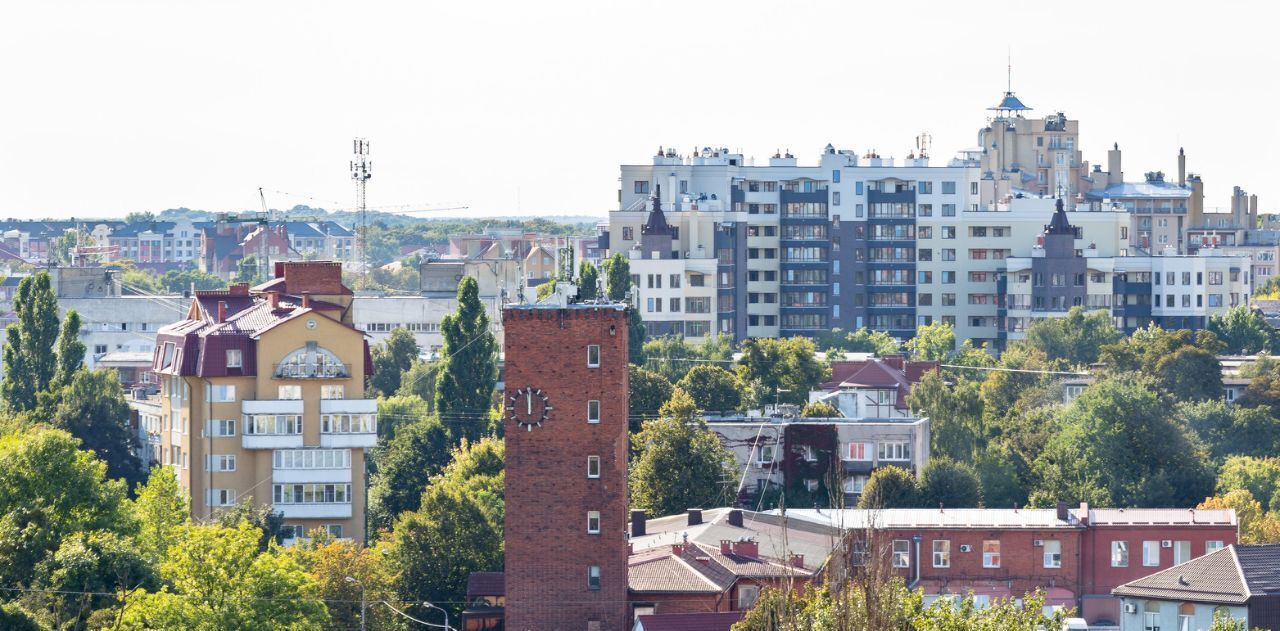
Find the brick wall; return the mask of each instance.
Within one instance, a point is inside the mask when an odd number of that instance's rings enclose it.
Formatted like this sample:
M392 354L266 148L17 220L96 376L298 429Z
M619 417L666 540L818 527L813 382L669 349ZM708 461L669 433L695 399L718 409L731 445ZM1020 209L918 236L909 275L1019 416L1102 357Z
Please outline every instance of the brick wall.
M947 590L963 594L973 585L1004 585L1016 597L1039 588L1057 587L1066 589L1078 595L1082 528L1030 529L975 529L940 529L886 530L881 532L886 550L891 550L892 540L910 540L913 535L920 535L920 579L931 586L946 586ZM1038 541L1061 541L1061 568L1044 568L1045 547L1034 543ZM1000 568L983 568L983 540L1000 540ZM933 566L933 543L937 540L950 540L950 567L937 568ZM910 581L915 568L893 570ZM910 544L912 563L915 559L914 544ZM969 552L961 552L961 545L969 546Z
M627 516L628 393L627 312L609 307L580 305L564 309L523 306L508 307L504 311L507 404L516 390L531 387L545 392L552 410L541 427L526 428L508 416L504 422L506 450L506 509L505 528L506 628L512 630L584 630L595 620L601 629L629 629L627 594ZM601 457L601 476L597 479L586 478L588 455ZM600 534L587 534L587 512L593 510L601 513ZM600 423L591 425L587 421L588 400L600 400ZM600 566L600 589L588 589L588 567ZM588 345L600 345L600 367L587 366Z

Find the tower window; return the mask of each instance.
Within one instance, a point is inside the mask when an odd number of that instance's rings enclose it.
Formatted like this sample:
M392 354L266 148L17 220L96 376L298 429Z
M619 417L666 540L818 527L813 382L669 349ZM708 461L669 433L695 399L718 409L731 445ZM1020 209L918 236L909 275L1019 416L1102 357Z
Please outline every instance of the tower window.
M587 345L587 365L592 368L600 366L600 345Z
M587 403L587 423L600 423L600 400L589 400Z
M600 566L589 566L587 574L587 585L589 590L599 590L601 586Z
M600 534L600 515L599 511L589 511L587 515L587 534Z
M587 456L587 477L594 479L600 478L600 457L596 455Z

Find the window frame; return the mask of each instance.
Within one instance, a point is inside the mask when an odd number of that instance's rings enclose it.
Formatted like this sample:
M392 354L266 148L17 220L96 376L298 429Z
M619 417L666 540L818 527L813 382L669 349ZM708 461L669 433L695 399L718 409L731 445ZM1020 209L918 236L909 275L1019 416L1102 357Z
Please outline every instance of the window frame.
M589 479L599 479L601 476L601 458L597 455L587 455L587 472L586 477ZM593 465L594 463L594 474L592 473Z
M999 569L1001 566L1001 544L1000 540L984 540L982 544L982 560L984 569ZM990 546L994 550L989 550Z
M587 345L587 368L597 368L601 366L601 350L600 345L590 344L592 345Z
M946 539L934 539L932 542L932 568L950 568L951 551L950 540Z
M587 534L592 535L599 535L601 531L600 511L587 511Z
M599 424L601 420L600 400L588 400L587 403L586 422L590 424Z

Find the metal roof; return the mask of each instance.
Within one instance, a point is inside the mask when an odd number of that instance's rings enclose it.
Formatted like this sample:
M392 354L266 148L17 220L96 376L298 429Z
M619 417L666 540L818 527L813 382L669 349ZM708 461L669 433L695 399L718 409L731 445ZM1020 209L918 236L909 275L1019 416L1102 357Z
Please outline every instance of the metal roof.
M1010 91L1006 91L999 104L996 106L988 108L990 110L1000 110L1023 111L1033 109L1027 106Z
M1091 190L1085 195L1088 199L1152 198L1168 198L1187 199L1191 197L1192 191L1191 187L1181 186L1174 183L1159 181L1147 181L1143 182L1126 182L1112 185L1100 190Z
M976 528L1035 529L1058 528L1068 529L1083 527L1074 516L1067 522L1059 520L1055 509L985 509L967 508L945 509L792 509L785 512L791 520L800 520L845 529L875 527L881 529L924 528ZM776 509L768 514L778 514Z

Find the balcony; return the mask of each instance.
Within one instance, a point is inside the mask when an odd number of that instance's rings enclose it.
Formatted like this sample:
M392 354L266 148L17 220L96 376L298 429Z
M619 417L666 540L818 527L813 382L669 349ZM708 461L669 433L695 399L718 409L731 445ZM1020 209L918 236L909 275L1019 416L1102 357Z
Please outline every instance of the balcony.
M321 427L320 446L326 448L372 448L377 442L377 400L365 399L321 400Z
M349 466L345 468L318 468L296 469L285 469L277 468L273 469L272 479L273 483L314 483L335 482L351 484L352 480L352 471Z
M246 449L278 449L299 448L303 446L302 424L303 404L302 400L243 400L242 405L242 412L244 419L242 426L242 447Z
M273 365L273 377L279 379L349 379L352 373L349 364L324 362L314 363L288 362Z
M314 518L347 519L353 516L352 505L349 501L345 503L314 503L310 504L284 503L273 504L273 509L287 519L307 519Z

